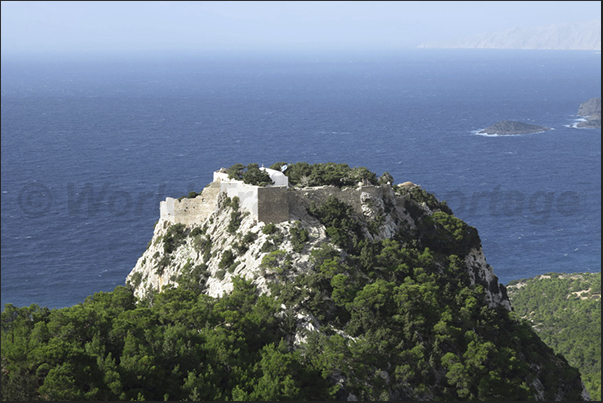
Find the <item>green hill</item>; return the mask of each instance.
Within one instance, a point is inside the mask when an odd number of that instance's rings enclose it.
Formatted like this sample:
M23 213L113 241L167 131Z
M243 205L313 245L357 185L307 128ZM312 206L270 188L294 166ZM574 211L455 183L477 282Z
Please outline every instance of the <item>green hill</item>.
M273 190L256 165L234 165L235 183L225 178L224 189L215 184L178 202L191 208L159 217L150 243L126 281L127 287L118 286L112 293L97 293L74 307L52 310L35 306L19 308L7 304L1 316L2 343L1 390L3 400L508 400L580 400L588 398L578 371L546 345L527 322L516 318L505 290L486 261L477 230L456 217L447 205L417 185L407 182L395 186L390 174L377 175L364 168L332 163L318 164L292 163L272 168L288 176L289 188L276 189L283 198L269 199L269 207L286 207L288 218L264 222L250 203L256 196ZM228 190L257 186L254 191L228 195ZM247 179L260 185L243 184Z
M516 314L530 321L542 340L556 352L563 355L571 365L579 369L592 400L601 400L601 273L577 273L571 274L550 273L532 278L513 281L506 287Z

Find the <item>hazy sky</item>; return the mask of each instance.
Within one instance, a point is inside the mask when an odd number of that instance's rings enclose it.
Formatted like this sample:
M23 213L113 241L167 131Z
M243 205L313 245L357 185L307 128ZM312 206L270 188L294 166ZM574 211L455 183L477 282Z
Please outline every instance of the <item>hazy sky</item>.
M84 51L186 49L332 49L336 48L353 49L375 48L384 49L413 48L424 42L460 38L484 32L496 31L514 27L548 25L557 23L590 21L600 17L601 1L563 1L467 2L461 1L439 2L426 1L376 2L338 1L313 2L245 1L227 2L169 2L165 1L133 2L21 2L1 2L1 52Z

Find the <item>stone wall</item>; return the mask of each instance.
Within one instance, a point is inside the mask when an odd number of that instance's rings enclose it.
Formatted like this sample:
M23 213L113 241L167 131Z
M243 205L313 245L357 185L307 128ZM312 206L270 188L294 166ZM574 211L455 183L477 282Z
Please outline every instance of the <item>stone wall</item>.
M175 224L180 223L187 225L202 224L217 207L217 199L221 189L219 183L212 182L209 186L204 189L200 195L194 198L184 198L180 200L168 197L165 201L160 201L160 218Z
M258 220L267 223L277 223L289 220L289 206L286 187L257 187L258 203Z
M184 198L180 200L168 197L165 201L160 202L160 217L165 220L174 224L181 223L189 226L202 224L217 208L218 195L223 192L230 198L238 197L240 201L240 210L249 212L260 221L275 223L289 221L289 211L286 187L261 187L245 184L239 181L226 181L220 180L211 183L200 195L194 198Z

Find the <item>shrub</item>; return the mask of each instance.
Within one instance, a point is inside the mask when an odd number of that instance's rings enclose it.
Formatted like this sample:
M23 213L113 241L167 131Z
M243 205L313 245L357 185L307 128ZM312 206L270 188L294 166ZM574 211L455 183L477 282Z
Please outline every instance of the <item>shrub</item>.
M249 248L249 245L254 242L257 238L257 234L252 232L247 232L243 237L241 241L234 244L234 247L240 255L246 253Z
M466 255L470 249L480 246L480 242L477 230L463 221L442 211L436 211L433 215L423 217L419 224L422 235L422 239L429 248L447 254Z
M426 191L418 186L414 186L409 188L398 186L395 191L400 194L409 194L413 200L420 204L425 203L429 209L433 211L440 210L444 212L449 215L454 214L445 202L439 202L436 197L432 194Z
M265 234L272 234L278 229L275 224L271 223L267 223L262 230L262 233Z
M312 166L306 162L300 162L292 164L288 164L287 170L283 173L288 177L289 183L291 186L300 185L304 186L308 184L308 179L312 173ZM277 168L280 169L281 167Z
M140 284L142 281L142 273L138 272L135 272L131 277L128 283L128 287L132 290L136 289Z
M171 257L167 255L164 255L156 265L156 274L160 276L162 275L166 267L170 264L171 260Z
M370 233L376 235L374 234L378 234L379 230L379 229L385 222L385 216L382 214L380 214L376 216L374 220L372 220L367 223L367 227Z
M391 185L395 184L394 183L394 179L392 175L388 172L387 171L383 173L381 177L379 177L378 184L381 185L385 185L389 183Z
M326 228L327 233L334 243L351 253L356 252L359 240L362 239L362 232L360 224L353 216L353 207L339 200L333 196L329 196L327 200L322 206L318 207L313 202L308 210L309 214L317 218Z
M272 241L271 240L267 240L262 246L260 250L263 253L271 252L276 250L278 248L276 244Z
M274 183L267 172L259 168L258 164L248 164L246 172L243 173L243 182L247 184L259 186L266 186Z
M215 277L220 280L223 280L225 275L226 271L225 269L221 269L217 271Z
M282 250L277 250L270 253L263 258L261 264L262 268L270 269L275 271L279 274L282 274L285 270L289 270L292 266L292 262L291 257L286 251Z
M180 223L179 224L175 224L169 227L163 239L164 245L164 254L170 254L174 251L181 245L185 243L186 235L186 226Z
M228 168L227 172L230 179L240 180L247 184L259 186L266 186L274 183L267 172L259 168L258 164L254 163L249 164L246 166L240 163L238 163Z
M300 253L303 251L304 245L309 239L309 234L307 230L302 227L300 222L296 222L296 224L290 228L291 240L292 245L295 252Z
M191 231L190 236L192 236L193 237L199 235L203 235L205 232L205 230L200 227L196 227Z
M237 163L227 169L228 176L230 179L241 180L242 180L243 174L245 167L242 163Z
M186 267L181 270L181 274L176 278L176 282L178 283L178 287L187 290L198 292L202 292L205 288L207 280L209 277L209 273L205 264L201 264L187 270Z
M205 250L204 249L203 259L204 263L206 263L211 259L212 255L212 251L211 251L213 243L210 237L207 238L207 242L204 246Z
M351 172L347 174L354 183L351 183L354 185L360 182L364 184L378 185L378 180L376 174L372 172L365 167L356 167L352 169L351 168Z
M218 265L219 269L228 269L232 266L235 261L236 257L234 253L229 249L223 252L221 259Z
M284 239L284 235L276 225L272 223L268 223L262 230L262 233L269 235L266 241L261 248L261 252L265 253L266 252L270 252L278 249L278 245L280 245Z
M242 241L243 243L248 245L249 244L253 243L257 238L258 237L256 233L252 232L247 232L243 238Z
M238 211L240 204L240 199L236 196L232 197L234 198L226 197L222 203L222 207L225 208L231 207L234 211Z
M243 214L239 211L233 211L230 217L230 221L227 228L227 231L232 234L236 233L236 232L240 226L243 218Z

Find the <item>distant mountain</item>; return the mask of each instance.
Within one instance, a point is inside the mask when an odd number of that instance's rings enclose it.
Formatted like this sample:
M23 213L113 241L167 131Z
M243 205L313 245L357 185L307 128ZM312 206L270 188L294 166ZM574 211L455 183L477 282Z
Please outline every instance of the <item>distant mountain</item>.
M505 49L545 49L568 50L601 50L601 19L588 22L555 24L547 26L529 27L515 27L502 31L479 34L471 37L454 40L424 43L418 48L482 48Z

